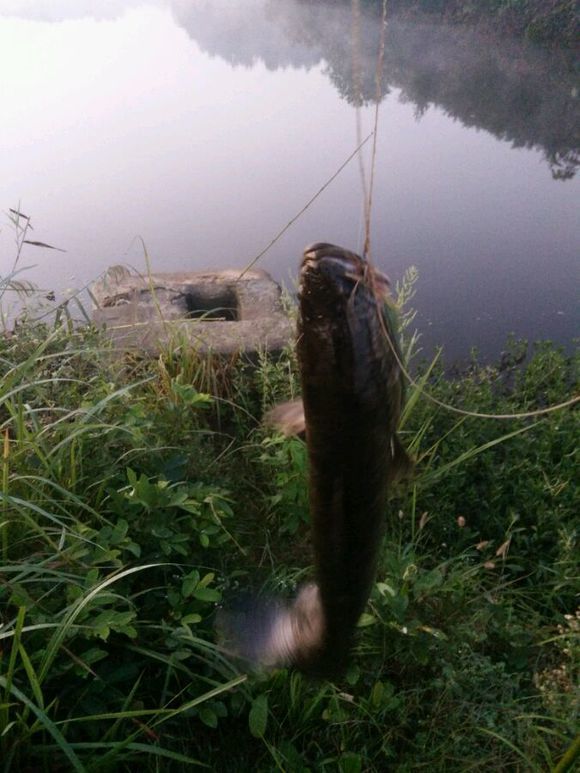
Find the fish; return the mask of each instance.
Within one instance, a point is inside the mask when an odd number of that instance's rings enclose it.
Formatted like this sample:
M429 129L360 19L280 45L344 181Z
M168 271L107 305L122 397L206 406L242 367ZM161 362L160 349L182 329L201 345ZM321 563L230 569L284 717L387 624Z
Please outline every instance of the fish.
M304 585L291 605L274 602L262 606L260 613L250 611L238 627L239 651L265 668L289 665L314 677L329 678L342 675L348 663L356 628L372 589L383 535L388 488L412 472L412 462L397 434L405 393L405 378L387 277L353 251L327 243L315 243L304 250L300 273L297 348L302 398L275 408L266 420L288 434L304 434L307 448L309 501L312 529L315 581Z

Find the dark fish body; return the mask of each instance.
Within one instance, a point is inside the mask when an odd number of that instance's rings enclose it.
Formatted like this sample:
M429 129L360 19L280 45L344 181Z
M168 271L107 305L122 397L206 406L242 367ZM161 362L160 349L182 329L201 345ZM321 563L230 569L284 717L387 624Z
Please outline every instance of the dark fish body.
M303 587L291 606L268 600L249 605L236 617L224 617L225 641L233 652L263 667L292 664L304 672L323 677L339 675L346 665L356 625L371 592L382 535L388 485L410 470L410 462L396 435L404 397L404 383L392 314L387 301L388 280L356 254L331 244L316 244L305 251L300 274L300 307L297 348L302 387L302 400L278 406L268 419L288 434L305 432L309 465L309 495L315 564L316 582Z
M381 542L388 483L407 470L409 462L395 435L403 403L404 385L396 339L385 305L386 278L371 270L359 256L334 245L319 244L305 250L301 272L298 347L309 463L309 491L316 573L323 621L321 639L308 651L300 654L297 666L322 673L343 670L356 624L366 604L374 580L378 552Z

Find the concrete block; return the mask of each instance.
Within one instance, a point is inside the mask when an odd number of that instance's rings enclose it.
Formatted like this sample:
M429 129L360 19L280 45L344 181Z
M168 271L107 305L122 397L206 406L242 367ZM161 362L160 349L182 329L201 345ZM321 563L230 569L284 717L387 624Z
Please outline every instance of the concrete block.
M280 287L266 271L250 270L240 278L240 269L205 272L154 273L148 276L133 274L123 267L114 266L90 288L97 304L93 312L93 323L104 327L116 350L137 351L153 356L172 343L183 341L202 352L221 354L243 353L250 355L260 350L279 352L286 346L294 333L293 326L282 308Z

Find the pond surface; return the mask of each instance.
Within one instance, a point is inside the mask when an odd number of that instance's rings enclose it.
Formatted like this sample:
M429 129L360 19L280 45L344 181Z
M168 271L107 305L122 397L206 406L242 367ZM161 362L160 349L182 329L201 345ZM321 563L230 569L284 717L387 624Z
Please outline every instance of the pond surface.
M363 138L373 127L379 19L367 10L359 20L360 44L354 46L350 3L308 3L297 0L112 0L108 2L0 0L0 56L2 121L0 125L0 210L19 206L33 221L35 238L67 250L63 253L26 246L19 266L36 266L20 275L57 294L83 285L112 264L126 263L144 270L143 238L154 270L167 271L246 266L337 171L357 146L356 107L359 103ZM444 343L448 360L466 356L473 345L487 358L498 358L509 332L531 339L550 338L568 345L577 332L578 243L578 95L567 57L479 32L393 19L388 26L380 108L372 224L372 259L396 281L411 264L420 269L414 306L425 349ZM313 241L329 241L360 250L364 238L363 197L358 163L355 157L262 258L259 265L290 286L304 245ZM13 231L4 224L0 239L0 276L9 273L14 257ZM370 172L370 142L363 148L367 177Z

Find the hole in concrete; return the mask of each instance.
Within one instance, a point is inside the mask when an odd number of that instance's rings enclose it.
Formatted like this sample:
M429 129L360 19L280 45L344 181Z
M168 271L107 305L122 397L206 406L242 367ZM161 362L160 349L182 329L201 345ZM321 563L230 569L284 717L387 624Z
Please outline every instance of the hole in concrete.
M235 293L229 289L225 288L209 295L202 292L197 292L195 289L185 293L185 299L187 311L187 318L220 321L237 321L239 318L239 304Z

